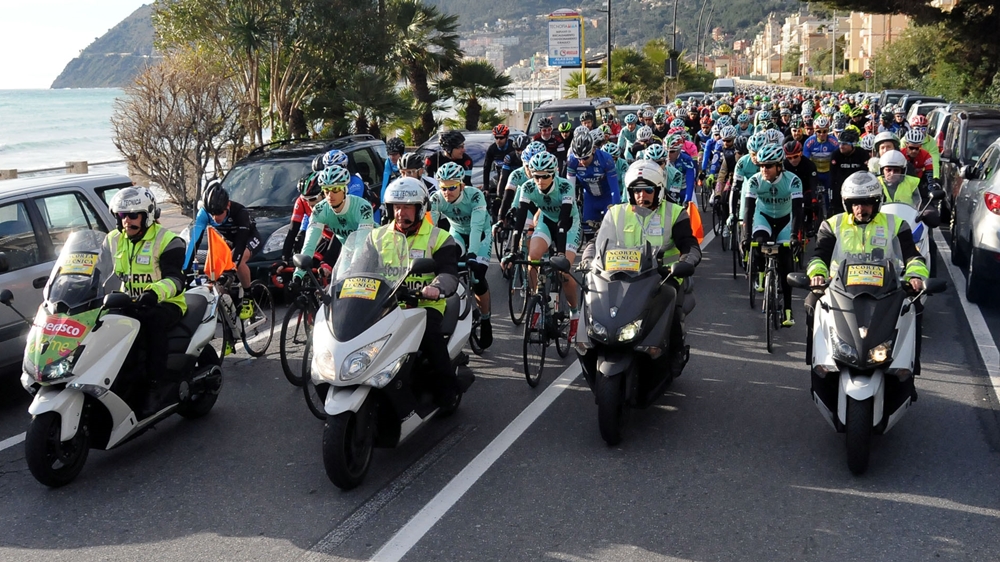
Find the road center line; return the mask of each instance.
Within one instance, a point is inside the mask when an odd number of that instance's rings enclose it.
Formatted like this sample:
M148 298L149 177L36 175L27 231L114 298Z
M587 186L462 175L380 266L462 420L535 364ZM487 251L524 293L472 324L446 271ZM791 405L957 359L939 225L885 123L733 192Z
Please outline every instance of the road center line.
M951 250L938 229L932 229L938 252L941 258L942 263L947 269L952 282L975 341L982 360L988 372L994 396L995 404L1000 405L1000 354L979 307L969 302L960 287L965 286L965 279L962 273L951 261Z
M24 441L27 433L22 433L20 434L0 441L0 452L7 449L18 445Z
M398 562L450 509L483 475L582 372L578 362L574 362L527 407L484 449L378 551L370 560L381 562Z

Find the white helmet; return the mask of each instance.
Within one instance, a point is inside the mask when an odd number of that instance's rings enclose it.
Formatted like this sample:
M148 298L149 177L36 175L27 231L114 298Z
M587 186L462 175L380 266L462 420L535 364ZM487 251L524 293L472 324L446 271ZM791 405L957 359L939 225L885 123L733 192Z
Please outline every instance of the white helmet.
M849 176L844 182L841 188L841 195L844 208L850 213L851 205L850 201L860 201L871 202L875 207L872 216L875 216L878 212L883 199L883 189L876 176L870 172L864 171L859 171Z
M114 195L109 203L109 209L121 228L121 220L116 213L146 213L143 227L150 228L159 217L159 211L153 194L147 187L135 186L120 190Z
M389 183L386 189L384 200L386 206L390 213L392 212L391 204L412 204L417 205L417 210L416 217L421 217L428 203L428 192L422 181L415 178L405 177L401 177Z
M882 155L879 159L879 169L881 170L887 167L896 167L905 170L907 166L907 161L904 155L899 150L891 150Z
M625 175L625 185L629 192L630 203L635 204L635 200L631 192L631 187L654 187L654 207L659 204L660 191L665 188L666 183L663 168L653 160L640 159L634 162L630 165Z

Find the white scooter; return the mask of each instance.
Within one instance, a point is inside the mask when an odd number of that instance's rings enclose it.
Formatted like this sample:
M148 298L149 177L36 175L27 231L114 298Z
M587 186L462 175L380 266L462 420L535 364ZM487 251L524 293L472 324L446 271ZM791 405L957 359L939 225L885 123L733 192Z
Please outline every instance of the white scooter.
M44 290L44 300L33 321L25 318L31 326L24 356L21 384L35 397L28 410L33 417L25 437L26 461L33 476L46 486L57 487L70 483L82 470L90 448L111 449L139 435L154 424L176 412L189 419L206 415L213 407L222 384L220 360L210 344L216 329L216 299L205 287L186 291L187 312L179 324L165 334L165 343L169 346L167 366L173 381L161 409L140 419L133 406L147 398L135 386L118 380L125 371L144 367L130 353L140 328L139 321L122 313L134 305L130 295L114 291L120 287L120 280L114 273L113 257L102 245L107 234L95 231L79 231L72 234L62 250ZM0 302L12 308L12 294L7 289L0 293ZM147 392L163 393L165 389L146 389Z
M323 459L328 478L341 489L351 489L361 484L369 468L373 447L395 447L435 416L448 416L457 409L473 378L469 371L459 374L460 392L447 405L437 406L430 399L427 383L421 375L429 370L418 350L426 327L426 310L420 307L400 308L399 302L414 302L419 287L407 287L404 282L407 276L433 273L434 261L426 258L410 259L406 238L400 233L386 232L377 250L367 230L350 234L343 246L330 287L316 316L311 343L311 376L321 396L325 395L326 420L323 437ZM453 368L467 358L461 351L470 336L472 325L472 298L468 288L460 284L457 293L446 298L447 305L442 326ZM299 255L294 258L296 266L306 268L311 258Z
M822 415L835 430L847 434L847 462L853 474L862 474L868 468L871 434L885 434L899 421L913 401L916 356L917 318L915 302L924 295L942 292L947 286L942 279L929 279L922 292L909 296L899 278L899 260L876 256L868 260L858 260L841 253L831 260L840 265L816 305L807 360L812 366L812 398ZM810 290L810 279L803 273L788 274L789 285Z

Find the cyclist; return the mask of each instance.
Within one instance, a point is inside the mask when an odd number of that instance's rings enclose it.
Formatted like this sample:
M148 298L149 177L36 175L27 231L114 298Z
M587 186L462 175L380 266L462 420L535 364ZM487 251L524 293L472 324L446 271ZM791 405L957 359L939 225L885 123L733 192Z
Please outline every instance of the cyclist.
M632 143L636 141L636 139L638 128L638 117L634 114L629 114L624 119L625 126L619 131L617 143L622 154L626 153Z
M694 188L697 175L697 167L694 161L688 154L683 151L683 147L684 141L680 134L670 134L664 142L664 146L667 150L668 159L668 163L679 171L683 175L685 182L685 187L682 195L678 203L685 204L694 199L695 193Z
M321 200L323 194L318 178L323 173L314 173L298 182L299 195L296 199L287 235L283 244L281 260L285 265L292 261L292 254L301 252L302 245L308 226L313 207ZM336 262L329 259L333 255L328 253L331 249L329 242L333 235L327 228L323 230L323 239L328 243L321 252L324 256L323 262L332 265Z
M608 153L595 148L594 139L586 135L576 135L567 164L567 181L573 188L575 194L578 190L583 192L583 207L582 218L584 222L601 220L608 206L619 203L621 194L617 170L613 157Z
M616 117L609 112L605 112L602 117L603 124L608 126L610 128L612 137L617 137L621 131L622 127L617 121Z
M627 161L634 161L640 158L638 154L653 144L659 144L658 140L654 138L651 127L645 126L639 128L636 134L636 140L630 144L626 151L625 156Z
M737 135L748 138L754 134L751 124L751 117L749 112L742 112L737 117Z
M586 111L581 113L579 121L580 122L580 126L585 127L588 131L595 129L594 115L590 111Z
M698 130L694 136L696 146L698 147L701 152L708 153L709 149L705 146L711 141L714 145L713 122L710 116L706 115L700 119L700 130Z
M665 138L669 131L670 127L667 123L667 115L663 110L655 112L653 120L654 126L652 127L653 135L660 138Z
M831 174L832 192L830 202L830 212L831 216L845 211L842 206L841 188L846 179L856 172L867 169L868 163L868 157L864 150L855 149L855 145L859 143L859 137L856 131L849 129L843 132L839 139L839 148L831 160Z
M481 188L489 203L491 215L495 215L496 208L499 204L500 182L503 171L504 161L508 155L514 152L513 143L509 140L510 134L509 128L503 124L497 124L492 131L495 142L487 148L482 170L483 184Z
M484 350L492 345L493 338L490 317L491 313L489 288L486 275L489 265L492 248L492 234L485 196L475 187L463 186L461 179L465 173L460 166L454 163L444 163L436 173L439 188L437 192L430 196L430 204L431 220L436 224L441 215L448 219L450 226L449 233L458 244L468 268L473 273L474 283L471 288L475 294L481 313L481 330L480 343Z
M556 158L547 152L533 155L528 165L531 170L531 179L522 185L515 227L515 232L522 233L528 214L538 211L540 215L529 243L529 260L539 260L553 245L557 253L563 253L572 264L581 240L581 222L578 208L575 203L575 190L568 180L555 176L558 165ZM569 340L573 342L578 324L578 302L577 285L570 275L564 275L564 284L566 299L571 311ZM530 266L529 271L529 286L533 292L537 287L537 267ZM536 326L541 311L536 309L532 316L532 326Z
M701 259L702 254L697 240L692 232L690 219L684 207L661 199L660 193L666 190L666 181L663 168L649 160L639 160L630 165L626 173L629 201L611 207L601 226L600 238L614 238L610 233L621 232L636 239L621 241L629 247L636 247L641 243L648 241L657 249L663 250L662 265L668 265L681 261L697 266ZM686 362L687 354L684 333L684 307L685 295L691 292L692 282L669 281L678 291L675 314L672 321L670 343L670 366L674 376L679 376ZM583 261L588 264L596 254L597 249L592 241L584 251Z
M330 241L329 249L324 255L324 262L329 266L335 265L343 243L352 232L374 228L374 223L372 209L365 199L346 193L350 175L346 169L335 165L320 173L318 180L325 198L317 203L313 210L301 252L311 256L328 228L334 237ZM306 273L305 269L297 269L293 277L293 288L300 284Z
M905 135L903 139L906 150L904 153L909 165L915 171L916 177L926 184L928 179L933 180L934 166L932 155L922 148L927 135L922 131L918 129L911 129Z
M439 143L442 149L426 159L424 167L428 177L425 181L429 181L436 185L436 180L433 179L438 168L446 162L453 162L462 166L465 171L463 183L468 186L472 186L472 176L473 162L470 156L465 153L465 137L460 131L447 131L440 135Z
M563 158L560 164L559 175L565 178L566 156L570 153L573 136L573 127L572 123L567 121L568 122L561 122L558 127L558 138L561 144L559 150L559 154L562 154Z
M933 162L933 172L932 176L935 186L939 185L940 181L940 150L936 140L928 133L929 123L927 117L922 115L916 114L910 121L910 129L923 132L925 136L922 148L930 154Z
M262 248L261 239L248 209L238 202L230 201L228 194L218 179L213 179L207 184L188 244L184 262L184 269L189 270L195 250L199 245L206 228L213 225L232 248L232 258L241 287L237 300L242 302L240 316L244 320L252 318L254 314L252 299L241 300L251 285L251 276L247 261Z
M522 166L512 171L505 186L504 194L500 209L499 216L500 220L509 220L508 215L511 209L517 209L519 205L521 193L521 186L531 179L531 171L528 165L533 156L542 152L547 152L543 144L539 142L531 142L521 155ZM533 222L533 217L530 217L529 223Z
M523 152L529 145L533 141L526 135L518 135L511 139L512 150L504 156L501 171L500 179L497 187L498 201L501 200L511 175L514 171L522 168L524 164L522 157Z
M781 243L795 242L795 235L800 232L802 221L802 184L798 177L790 172L783 171L784 151L780 145L767 144L756 154L761 170L748 180L744 195L747 202L743 217L744 223L744 251L748 250L751 239L759 244L769 241ZM783 292L784 308L783 326L794 326L791 307L792 293L786 277L792 268L790 248L780 246L778 262L778 274ZM758 272L758 292L763 292L763 272ZM758 252L753 261L759 265L762 260Z
M816 165L817 173L817 187L820 188L817 193L817 198L820 202L825 216L829 216L829 198L832 187L832 178L830 172L830 163L834 154L838 149L838 142L829 136L830 120L826 117L820 117L814 121L814 134L809 137L803 145L803 156L809 159Z
M803 224L807 233L816 231L824 217L819 213L820 207L816 198L816 186L817 182L815 165L809 160L802 157L802 145L796 141L790 141L783 146L785 157L783 164L783 169L796 175L802 184L803 217Z
M405 144L401 139L394 137L386 140L386 148L389 159L385 163L382 182L379 192L379 201L383 198L386 187L392 181L401 176L399 169L399 162L405 151ZM381 222L381 214L380 209L376 209L374 215L374 219L377 224Z
M335 166L339 166L348 170L349 159L346 153L340 150L335 149L327 152L323 157L323 169ZM353 174L350 178L348 193L360 197L365 198L365 184L362 178L357 174Z
M626 197L624 178L626 172L628 168L628 164L623 157L622 159L619 146L614 143L607 143L601 149L610 154L615 164L620 192L619 200L624 201Z
M893 112L893 122L888 126L888 130L894 134L899 138L902 138L908 132L909 127L905 119L905 109L901 106L896 106Z
M883 189L883 201L891 203L903 203L911 206L919 210L923 201L929 200L929 193L926 185L917 178L906 173L907 161L901 152L893 150L885 153L879 159L879 164L882 175L878 179L879 184ZM931 228L935 228L940 225L940 215L935 207L927 207L917 219Z

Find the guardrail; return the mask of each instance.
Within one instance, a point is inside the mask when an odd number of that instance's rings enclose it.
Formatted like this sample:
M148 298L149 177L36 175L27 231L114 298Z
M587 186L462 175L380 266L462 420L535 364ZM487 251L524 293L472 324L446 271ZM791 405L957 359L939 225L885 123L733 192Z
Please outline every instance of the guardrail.
M109 161L95 162L91 163L87 161L72 161L66 162L64 166L26 170L8 169L0 169L0 180L15 179L23 175L29 175L64 170L69 174L84 174L89 173L89 166L96 166L118 164L125 164L127 161L123 159Z

